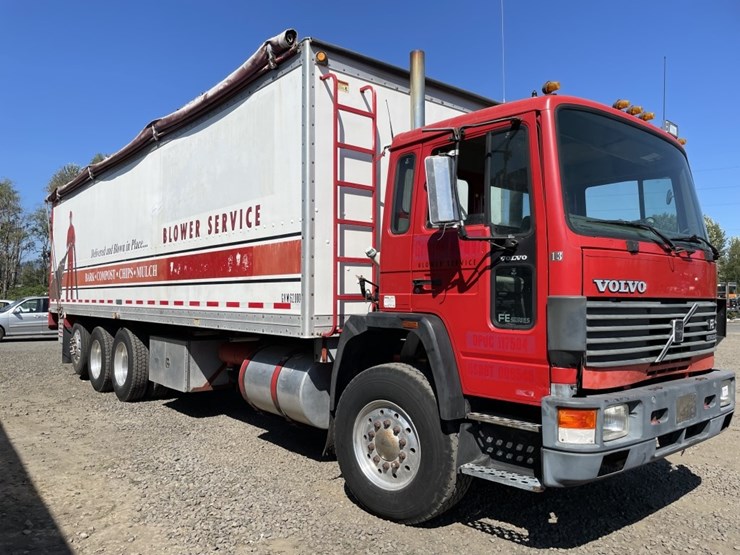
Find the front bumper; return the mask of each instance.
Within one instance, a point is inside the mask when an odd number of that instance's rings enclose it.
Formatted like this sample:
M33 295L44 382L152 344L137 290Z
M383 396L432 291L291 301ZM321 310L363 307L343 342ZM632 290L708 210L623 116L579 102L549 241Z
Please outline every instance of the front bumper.
M703 375L635 388L628 391L577 398L544 397L542 403L542 484L547 487L566 487L585 483L654 461L716 436L730 425L735 405L735 377L734 372L715 370ZM598 409L595 444L566 444L558 441L558 425L557 416L557 408ZM601 436L604 408L618 404L627 404L629 408L629 431L625 437L605 442ZM730 403L720 407L721 386L730 379Z

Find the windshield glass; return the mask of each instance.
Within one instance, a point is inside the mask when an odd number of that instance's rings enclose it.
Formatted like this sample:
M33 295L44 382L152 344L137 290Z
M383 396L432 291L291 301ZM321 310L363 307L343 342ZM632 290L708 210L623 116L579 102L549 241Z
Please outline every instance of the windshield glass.
M681 151L669 142L637 127L597 113L570 108L560 108L557 115L562 187L567 219L572 230L583 235L616 237L649 241L661 241L660 236L672 240L696 242L696 237L707 238L687 160ZM625 221L642 225L624 225Z

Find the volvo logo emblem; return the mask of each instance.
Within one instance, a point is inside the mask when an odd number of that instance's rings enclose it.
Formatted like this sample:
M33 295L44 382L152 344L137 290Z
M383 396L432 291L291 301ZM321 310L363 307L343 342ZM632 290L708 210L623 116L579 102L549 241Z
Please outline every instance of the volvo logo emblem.
M597 289L601 293L609 292L612 293L637 293L641 294L645 293L647 289L647 285L645 281L629 280L599 279L594 279L593 281Z
M671 346L683 343L684 337L684 330L689 321L699 307L698 303L694 303L691 307L686 315L681 319L675 319L671 320L671 333L667 342L658 356L653 363L661 363L666 356Z

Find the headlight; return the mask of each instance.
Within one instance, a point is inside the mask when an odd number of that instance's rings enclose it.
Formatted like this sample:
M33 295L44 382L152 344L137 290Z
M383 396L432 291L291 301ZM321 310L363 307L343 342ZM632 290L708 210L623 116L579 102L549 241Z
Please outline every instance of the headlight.
M727 380L722 383L721 390L720 403L720 407L723 407L729 405L731 401L731 390L732 380Z
M608 407L604 410L603 433L603 441L609 441L614 440L626 436L629 428L629 409L627 404L621 404Z

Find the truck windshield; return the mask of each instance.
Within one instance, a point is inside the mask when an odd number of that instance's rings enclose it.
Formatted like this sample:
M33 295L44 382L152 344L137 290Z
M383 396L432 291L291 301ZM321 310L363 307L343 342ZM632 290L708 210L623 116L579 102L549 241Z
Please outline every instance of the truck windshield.
M568 224L574 232L584 235L615 237L655 242L667 250L674 250L676 244L683 243L684 248L707 248L706 233L686 158L682 152L668 141L637 127L602 114L568 107L558 109L557 120L562 190Z

